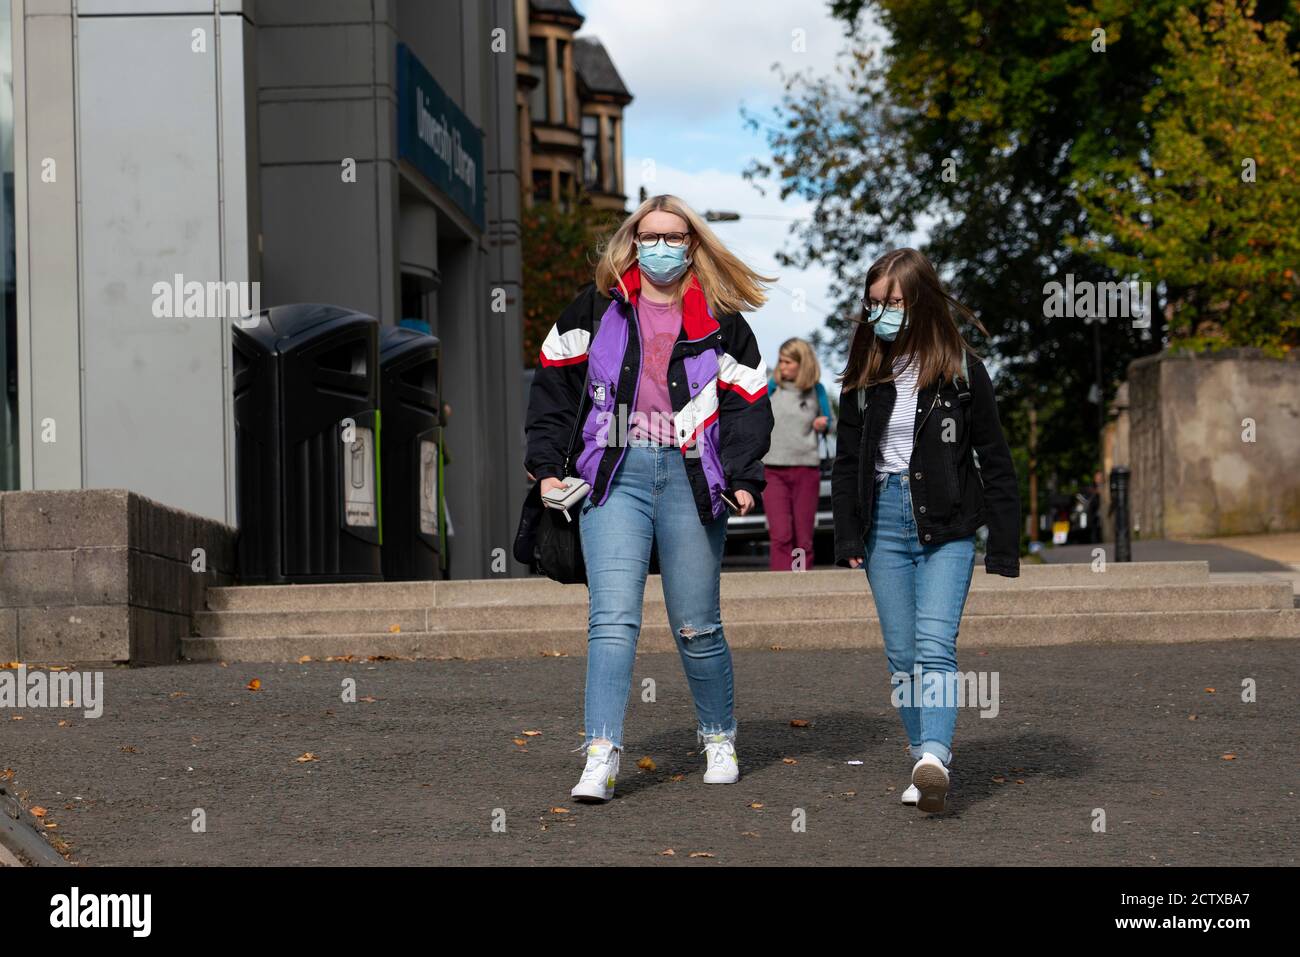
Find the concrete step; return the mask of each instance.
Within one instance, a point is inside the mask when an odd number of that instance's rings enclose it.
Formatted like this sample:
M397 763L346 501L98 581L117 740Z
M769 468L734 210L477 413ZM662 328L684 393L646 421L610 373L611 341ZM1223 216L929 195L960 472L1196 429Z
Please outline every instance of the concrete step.
M455 605L425 608L383 608L301 611L237 611L199 612L194 618L197 637L273 637L279 635L381 634L425 632L576 628L586 626L588 608L585 599L581 604L570 602L533 605ZM971 590L965 610L966 617L993 616L1053 615L1137 611L1243 610L1294 607L1289 584L1275 581L1239 581L1210 584L1173 584L1160 587L1122 584L1119 580L1103 577L1095 585ZM745 620L775 622L875 617L876 611L864 578L855 578L855 591L750 597L723 597L722 622ZM648 587L642 618L646 626L667 626L667 613L661 596L650 596ZM363 596L374 601L374 593Z
M213 611L314 611L372 609L415 609L428 607L575 604L586 605L588 596L586 585L562 585L536 575L530 578L404 583L352 583L309 585L245 586L208 589L207 608ZM1020 578L1011 579L989 574L977 566L972 581L972 590L1030 589L1051 586L1089 586L1101 583L1153 586L1204 583L1209 580L1207 561L1107 564L1102 572L1087 564L1022 565ZM784 595L860 593L866 578L861 569L817 569L807 573L729 572L722 575L722 598L770 597ZM661 577L653 574L647 580L647 595L662 595Z
M1258 609L970 616L963 619L958 645L963 650L1018 646L1045 646L1078 643L1175 643L1229 639L1300 637L1300 608ZM239 637L194 637L183 640L182 656L191 660L285 662L308 656L317 661L332 656L415 658L491 658L559 654L580 656L586 653L587 635L585 626L554 629L496 629L489 631L457 631ZM881 646L879 622L872 618L840 618L787 622L743 620L726 622L726 637L733 648L807 649ZM639 651L673 651L674 643L666 628L647 624L639 642Z

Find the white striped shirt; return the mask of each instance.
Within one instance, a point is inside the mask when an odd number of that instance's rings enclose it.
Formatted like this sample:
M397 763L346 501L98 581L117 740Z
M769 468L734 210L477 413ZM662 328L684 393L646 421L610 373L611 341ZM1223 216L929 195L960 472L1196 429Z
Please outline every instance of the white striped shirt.
M913 362L904 370L902 365L906 357L900 356L895 360L893 368L898 375L895 381L897 395L889 421L881 437L876 464L876 472L902 473L908 471L912 450L916 416L919 363Z

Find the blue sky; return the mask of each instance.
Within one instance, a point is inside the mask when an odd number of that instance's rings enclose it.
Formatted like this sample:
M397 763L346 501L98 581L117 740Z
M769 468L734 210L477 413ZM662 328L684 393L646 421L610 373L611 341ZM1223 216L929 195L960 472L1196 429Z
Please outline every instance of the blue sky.
M653 5L616 0L574 0L586 21L579 35L599 37L635 99L625 112L625 189L632 207L642 183L650 193L674 192L699 211L728 210L743 214L740 222L714 224L719 236L755 269L780 278L766 306L748 316L769 367L774 367L780 343L791 336L806 336L823 324L829 301L829 274L824 269L793 270L776 265L776 252L789 244L790 221L807 216L810 205L796 199L781 201L772 188L764 195L741 175L752 159L769 157L765 136L745 128L741 107L767 116L782 96L781 80L771 67L776 62L789 72L809 69L828 73L845 42L841 24L829 16L827 4L818 0L657 0ZM840 370L823 366L823 383L837 395L832 376Z

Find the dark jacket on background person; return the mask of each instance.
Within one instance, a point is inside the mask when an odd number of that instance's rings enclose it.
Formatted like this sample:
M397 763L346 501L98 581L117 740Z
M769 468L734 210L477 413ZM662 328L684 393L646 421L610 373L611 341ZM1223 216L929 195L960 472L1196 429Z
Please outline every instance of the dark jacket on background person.
M923 545L936 545L973 534L982 525L988 524L985 570L1007 577L1018 577L1021 516L1018 481L998 414L992 383L983 362L972 356L969 361L969 388L959 380L945 379L919 390L913 448L908 475L918 541ZM842 389L836 457L833 464L832 483L836 565L847 568L850 558L863 557L874 511L875 465L882 434L889 421L897 395L894 381L867 386L865 409L860 413L857 389ZM972 459L972 450L978 454L978 467ZM952 440L943 441L947 430Z

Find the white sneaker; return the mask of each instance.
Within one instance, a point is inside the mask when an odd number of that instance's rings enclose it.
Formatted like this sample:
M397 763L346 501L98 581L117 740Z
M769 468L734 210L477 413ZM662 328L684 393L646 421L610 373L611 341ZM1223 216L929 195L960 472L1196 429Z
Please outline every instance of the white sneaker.
M579 783L571 790L571 797L579 801L595 803L607 801L612 798L619 767L619 751L610 744L590 744L587 749L587 761Z
M925 752L915 765L912 772L912 784L919 792L917 806L919 810L929 813L936 813L944 811L946 795L949 787L949 773L940 760L929 752Z
M915 806L918 802L921 793L915 785L910 785L902 792L901 799L901 804L909 806Z
M705 736L706 769L703 781L707 784L726 784L735 783L739 777L738 760L733 740L722 733Z

